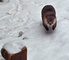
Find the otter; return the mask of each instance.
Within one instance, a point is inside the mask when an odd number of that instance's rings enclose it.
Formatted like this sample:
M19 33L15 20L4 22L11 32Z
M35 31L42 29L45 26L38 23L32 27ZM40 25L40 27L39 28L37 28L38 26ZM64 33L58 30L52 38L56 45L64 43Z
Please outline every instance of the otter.
M3 2L3 0L0 0L0 2Z
M41 11L42 17L43 25L48 32L49 30L50 29L54 30L56 26L57 23L56 18L56 13L55 8L51 5L47 5L43 7L42 12Z

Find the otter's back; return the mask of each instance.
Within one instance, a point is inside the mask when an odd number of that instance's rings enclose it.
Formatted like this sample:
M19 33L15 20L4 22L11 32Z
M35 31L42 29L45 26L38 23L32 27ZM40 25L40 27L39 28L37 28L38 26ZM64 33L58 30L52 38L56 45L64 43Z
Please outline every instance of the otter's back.
M56 13L54 7L50 5L45 5L47 6L43 7L42 11L42 15L50 13L52 13L56 15Z

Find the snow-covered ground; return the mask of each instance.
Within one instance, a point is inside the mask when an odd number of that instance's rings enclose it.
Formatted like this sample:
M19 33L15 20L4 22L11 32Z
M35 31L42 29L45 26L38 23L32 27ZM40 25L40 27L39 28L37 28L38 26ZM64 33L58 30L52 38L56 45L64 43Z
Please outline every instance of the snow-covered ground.
M69 60L69 0L4 0L4 2L0 2L0 51L2 47L5 43L12 41L14 42L14 40L19 41L20 41L26 44L28 50L27 54L28 52L27 60ZM42 8L46 5L50 5L49 4L54 6L55 10L56 10L57 18L57 25L56 29L52 32L46 32L46 31L42 24L41 13ZM19 36L19 32L23 32L23 35L21 36ZM0 60L4 60L1 55L0 53Z

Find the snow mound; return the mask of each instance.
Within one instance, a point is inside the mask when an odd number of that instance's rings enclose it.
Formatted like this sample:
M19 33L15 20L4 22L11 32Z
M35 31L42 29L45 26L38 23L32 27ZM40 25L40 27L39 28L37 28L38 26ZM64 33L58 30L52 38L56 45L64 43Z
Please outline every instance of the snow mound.
M8 53L12 54L20 52L23 47L24 47L23 43L20 41L21 42L17 41L11 41L13 42L9 42L4 45L3 48L7 50L8 52Z

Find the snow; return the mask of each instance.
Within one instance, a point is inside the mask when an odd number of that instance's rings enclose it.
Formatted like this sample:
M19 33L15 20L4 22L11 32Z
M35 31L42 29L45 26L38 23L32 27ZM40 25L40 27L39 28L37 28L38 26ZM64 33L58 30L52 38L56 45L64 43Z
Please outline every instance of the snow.
M5 43L12 41L16 41L15 40L20 42L20 41L22 42L23 41L27 47L28 50L27 55L28 53L27 60L69 60L69 13L68 15L69 11L69 0L56 0L58 1L54 0L9 0L9 1L7 0L6 4L4 1L4 3L0 3L0 51L1 49ZM55 10L56 10L57 22L57 26L55 30L51 32L47 32L43 26L42 24L41 13L42 8L46 5L50 5L49 4L54 6ZM20 31L24 32L23 33L23 35L19 37L18 38L19 34ZM1 55L0 53L0 60L4 60Z
M20 41L13 41L9 42L5 44L4 43L3 49L7 49L5 50L9 52L7 53L14 54L20 52L24 47L23 43Z

